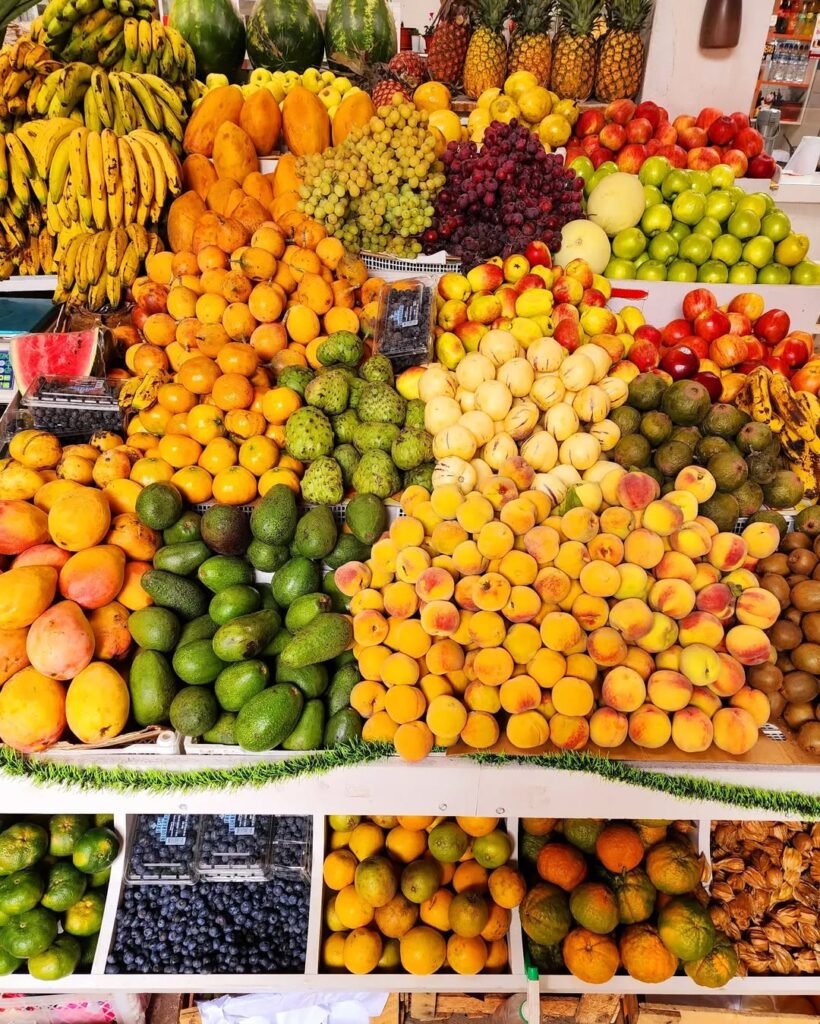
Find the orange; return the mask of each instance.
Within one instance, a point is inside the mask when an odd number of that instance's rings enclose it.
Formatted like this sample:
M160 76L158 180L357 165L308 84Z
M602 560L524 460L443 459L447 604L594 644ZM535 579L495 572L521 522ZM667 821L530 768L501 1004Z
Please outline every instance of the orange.
M612 822L604 828L596 840L595 851L598 858L606 869L615 873L633 870L643 861L645 851L638 832L628 823Z
M301 488L299 476L292 470L278 467L265 472L259 480L258 487L259 495L263 496L274 486L278 484L282 484L288 487L298 496L301 492Z
M189 503L205 502L212 498L212 478L207 471L198 466L190 465L176 471L170 481L175 484Z
M207 444L198 459L198 465L205 468L212 476L236 464L237 460L237 447L228 437L217 437Z
M166 434L171 435L175 434L180 435L190 436L187 420L187 412L183 413L176 413L172 415L166 426Z
M205 404L199 404L188 412L188 427L190 436L200 443L206 445L215 438L222 437L226 434L222 411L215 407Z
M262 406L263 398L270 388L267 386L260 386L254 385L254 400L251 405L251 410L257 412L262 412Z
M134 448L142 452L151 450L158 447L159 439L153 435L143 432L139 432L131 433L129 429L129 447ZM138 420L131 421L139 426Z
M161 458L154 456L147 456L134 463L131 470L130 479L134 480L144 486L157 482L167 482L173 475L174 469L168 462Z
M280 454L278 446L269 438L262 436L260 437L252 437L244 441L240 447L238 456L239 464L251 472L258 478L278 464Z
M217 324L221 324L224 313L228 305L227 301L222 295L216 294L204 294L197 299L195 310L196 316L201 323L206 325Z
M196 397L182 385L177 383L167 383L160 386L157 393L157 400L160 405L174 413L186 413L197 403Z
M259 355L251 345L235 342L230 342L221 348L216 361L223 373L237 373L249 378L253 376L259 364Z
M305 344L319 336L321 328L319 318L315 312L303 304L295 304L288 309L284 322L287 331L292 340Z
M586 860L582 852L570 844L556 842L545 845L538 854L536 865L538 874L543 880L558 886L566 891L570 892L585 880L588 870Z
M141 426L150 433L157 435L162 435L172 415L171 411L158 404L148 409L143 410L137 415Z
M195 465L202 451L201 445L190 437L174 434L163 437L160 441L158 448L159 455L176 469Z
M247 409L252 403L254 398L253 387L247 377L237 373L225 373L214 382L212 389L212 394L215 404L223 410L240 409Z
M277 425L284 425L292 413L296 411L303 403L300 395L295 390L285 387L277 387L269 390L262 399L262 412L269 423Z
M284 325L278 324L263 324L256 328L251 336L250 343L256 351L260 359L267 364L273 357L287 347L288 340Z
M213 481L213 494L215 499L223 504L236 505L246 504L254 500L257 495L257 484L256 479L250 471L241 466L234 466L217 474Z
M262 413L241 409L235 409L227 412L225 419L225 426L232 439L241 441L258 436L262 436L267 425Z
M128 348L126 355L126 363L136 376L143 376L152 371L166 371L169 367L169 358L162 347L146 343Z
M437 110L449 110L451 97L449 89L442 82L431 81L423 84L416 89L413 96L413 101L417 109L430 113Z
M186 361L177 373L177 380L189 391L196 395L207 395L211 392L216 381L220 375L219 368L213 360L202 355Z
M265 436L271 438L278 447L283 450L286 444L286 429L284 425L270 424L265 432ZM280 461L281 468L291 469L301 477L304 471L304 466L296 460L281 461L290 458L284 455Z
M230 338L235 341L249 341L257 325L257 321L246 304L239 302L232 302L226 309L223 315L222 324Z

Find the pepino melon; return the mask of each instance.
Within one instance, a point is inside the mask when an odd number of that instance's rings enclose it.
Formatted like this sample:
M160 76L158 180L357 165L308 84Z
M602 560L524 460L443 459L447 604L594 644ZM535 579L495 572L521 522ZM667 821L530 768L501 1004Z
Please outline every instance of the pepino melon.
M646 198L643 187L638 176L621 172L616 172L603 178L590 194L587 201L587 215L590 220L604 230L608 236L612 237L622 230L636 226L642 218L646 208Z
M97 368L102 368L102 357L98 332L94 330L68 333L44 333L20 335L12 338L10 345L10 355L16 383L20 392L25 394L31 385L41 376L60 376L77 377L92 376Z
M575 259L583 259L594 273L602 274L608 263L611 255L611 248L609 239L604 229L590 220L579 219L567 223L562 230L559 258L562 265L566 266Z

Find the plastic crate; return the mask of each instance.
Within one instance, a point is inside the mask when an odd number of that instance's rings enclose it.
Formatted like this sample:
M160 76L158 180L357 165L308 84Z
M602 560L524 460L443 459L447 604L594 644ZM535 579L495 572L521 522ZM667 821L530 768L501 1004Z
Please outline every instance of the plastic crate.
M388 281L393 281L410 276L428 276L433 284L446 273L460 273L463 268L460 260L447 258L444 254L428 257L423 256L412 259L403 259L386 254L363 252L359 255L369 271Z
M193 884L197 877L196 866L201 838L201 819L195 816L166 814L162 815L140 815L130 835L125 880L127 885L148 885L165 884L188 885Z

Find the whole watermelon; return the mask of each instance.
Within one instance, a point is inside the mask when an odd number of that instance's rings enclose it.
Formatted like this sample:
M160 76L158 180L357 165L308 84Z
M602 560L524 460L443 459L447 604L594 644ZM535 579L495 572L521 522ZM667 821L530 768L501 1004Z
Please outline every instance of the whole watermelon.
M204 81L209 73L225 74L231 81L235 81L245 56L245 31L243 23L230 0L174 0L169 16L169 24L178 30L191 46L196 59L197 78Z
M317 67L321 64L324 52L324 37L320 21L312 0L256 0L247 24L247 50L253 66L275 71L279 70L286 71L291 70L301 73L310 67Z
M397 53L397 33L394 17L385 0L330 0L326 16L325 27L326 50L329 62L332 66L337 55L349 61L371 63L386 63Z

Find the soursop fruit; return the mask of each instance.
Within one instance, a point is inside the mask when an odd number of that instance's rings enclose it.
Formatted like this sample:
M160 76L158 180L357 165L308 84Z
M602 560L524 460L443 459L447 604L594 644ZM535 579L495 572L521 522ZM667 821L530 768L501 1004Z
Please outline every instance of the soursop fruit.
M329 456L334 446L333 430L330 421L321 410L308 406L296 410L289 418L285 428L285 441L288 454L302 462L311 462L323 456Z
M369 387L368 382L360 378L356 378L350 382L349 407L357 411L359 406L360 400L365 390Z
M406 471L414 469L423 463L433 459L432 438L426 430L412 427L405 427L398 435L392 445L391 454L394 462L398 469Z
M316 376L305 388L305 400L308 405L316 407L331 415L336 415L344 412L348 405L349 395L349 384L347 375L340 370L332 370Z
M431 493L433 490L432 475L435 468L435 462L425 462L403 474L403 481L404 487L409 487L414 485L418 485L423 487Z
M335 459L323 456L311 463L307 468L301 482L302 497L305 502L312 504L332 505L341 502L344 496L344 489L343 476L341 468Z
M348 331L337 331L330 335L317 347L317 356L320 362L327 367L339 364L353 368L357 366L363 354L363 344L356 334Z
M389 358L381 354L377 353L366 360L359 369L359 374L361 378L371 383L384 383L392 386L394 382L394 375L392 365Z
M360 421L355 411L351 409L347 409L342 413L333 417L331 421L337 443L341 444L352 443L355 429L359 426Z
M288 366L283 369L278 378L277 383L280 386L289 388L295 391L303 398L305 393L306 388L315 375L313 370L307 367L297 366Z
M425 415L425 403L419 399L412 399L407 402L407 410L404 423L405 427L423 428Z
M384 500L402 488L401 476L387 453L377 450L371 450L364 453L353 475L353 485L356 491L361 494L368 493L374 494Z
M333 457L339 465L341 469L345 489L351 489L353 486L353 474L360 461L361 457L359 453L351 443L345 443L336 447L333 452Z
M353 437L353 444L360 453L370 450L380 450L390 454L392 446L400 434L399 428L393 424L377 423L362 423L356 427Z
M364 423L370 422L391 423L400 427L404 425L407 405L406 400L387 384L379 383L365 383L365 388L359 400L358 413L360 420Z

